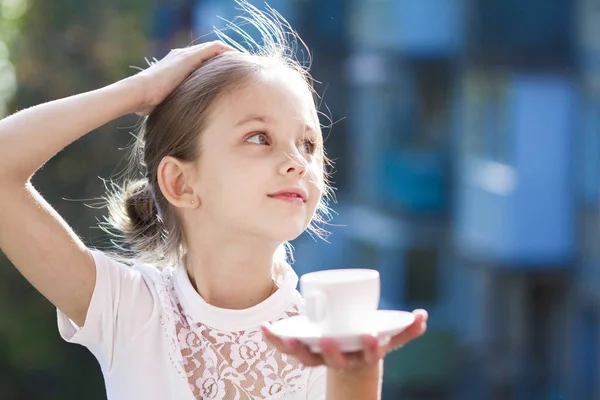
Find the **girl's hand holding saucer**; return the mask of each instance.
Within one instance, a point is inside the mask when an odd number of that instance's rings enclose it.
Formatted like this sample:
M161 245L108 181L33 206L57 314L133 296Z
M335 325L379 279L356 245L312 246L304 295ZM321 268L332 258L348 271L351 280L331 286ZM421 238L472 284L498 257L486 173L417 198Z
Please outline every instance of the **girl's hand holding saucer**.
M322 353L318 354L311 352L308 347L296 339L282 339L276 336L270 331L268 326L261 326L266 339L270 342L280 351L295 357L306 366L312 367L321 365L325 365L334 371L348 373L360 370L367 366L375 365L388 353L423 335L426 330L428 314L425 310L419 309L412 312L416 319L407 329L392 337L388 343L380 346L377 337L370 335L363 336L364 351L349 353L342 353L337 345L332 339L324 338L320 339L319 344Z

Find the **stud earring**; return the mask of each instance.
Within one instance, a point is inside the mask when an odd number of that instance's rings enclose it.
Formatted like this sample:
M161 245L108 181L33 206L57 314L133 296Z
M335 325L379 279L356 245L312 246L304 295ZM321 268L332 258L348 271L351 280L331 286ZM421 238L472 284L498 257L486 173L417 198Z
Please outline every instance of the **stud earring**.
M193 200L191 200L190 203L193 204L196 202Z

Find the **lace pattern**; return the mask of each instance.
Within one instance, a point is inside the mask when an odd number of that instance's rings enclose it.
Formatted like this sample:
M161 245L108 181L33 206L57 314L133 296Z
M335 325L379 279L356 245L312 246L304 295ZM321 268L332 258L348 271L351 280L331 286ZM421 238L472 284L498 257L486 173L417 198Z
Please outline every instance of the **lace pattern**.
M282 399L305 388L307 379L308 369L300 364L296 359L281 353L263 338L262 332L258 328L234 332L224 332L192 320L183 310L174 288L172 270L162 270L158 292L162 307L161 323L169 341L171 361L182 378L186 380L197 400L233 400ZM299 314L298 307L294 306L271 322Z

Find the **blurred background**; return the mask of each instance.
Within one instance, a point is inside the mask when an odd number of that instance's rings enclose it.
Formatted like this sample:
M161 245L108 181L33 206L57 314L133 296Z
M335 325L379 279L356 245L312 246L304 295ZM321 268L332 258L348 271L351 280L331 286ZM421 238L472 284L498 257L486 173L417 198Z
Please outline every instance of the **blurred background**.
M590 0L273 0L268 3L282 13L298 31L313 52L313 72L324 100L320 109L336 123L325 132L328 152L337 164L333 177L337 200L328 243L306 235L295 241L298 274L329 268L364 267L379 269L382 277L382 308L405 309L424 307L431 313L428 334L386 358L384 399L472 399L575 400L600 399L600 219L599 210L600 156L600 1ZM199 37L212 41L211 27L237 15L233 0L118 0L88 1L60 0L0 0L0 116L43 102L109 84L136 72L129 66L145 66L144 57L163 57L171 48L184 46ZM0 399L106 399L102 379L96 360L83 348L61 342L56 328L55 311L0 255ZM104 126L61 152L34 177L34 184L91 246L106 243L106 237L95 225L104 212L87 206L104 193L101 178L110 178L124 166L122 161L136 118L129 116Z

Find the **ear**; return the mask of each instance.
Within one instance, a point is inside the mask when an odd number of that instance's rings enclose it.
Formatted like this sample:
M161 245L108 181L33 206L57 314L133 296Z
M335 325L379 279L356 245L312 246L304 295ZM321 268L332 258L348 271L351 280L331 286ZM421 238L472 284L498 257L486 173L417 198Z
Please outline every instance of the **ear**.
M190 183L194 177L194 170L191 163L187 163L171 156L167 156L162 159L157 171L157 177L159 186L161 191L169 203L176 207L183 208L196 208L199 204L199 197L192 185Z

